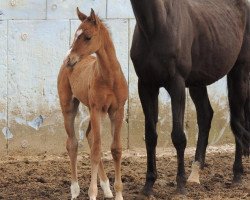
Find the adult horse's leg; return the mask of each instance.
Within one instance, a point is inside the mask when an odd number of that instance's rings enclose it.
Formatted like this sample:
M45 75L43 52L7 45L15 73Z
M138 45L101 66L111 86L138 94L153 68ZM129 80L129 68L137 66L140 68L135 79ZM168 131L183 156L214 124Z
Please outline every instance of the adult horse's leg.
M158 100L159 88L153 86L142 83L139 79L138 83L138 87L139 95L143 110L145 117L145 138L147 154L147 168L146 181L143 189L142 192L144 195L148 196L152 195L152 189L156 179L157 179L156 160L156 152L157 138L158 136L156 130L156 126L158 119Z
M249 156L249 148L250 136L249 132L246 128L247 123L246 122L244 109L245 105L249 104L248 99L249 101L249 96L248 92L249 88L249 71L244 71L244 69L248 69L244 65L237 62L233 69L230 72L227 77L228 85L228 93L230 110L231 118L230 120L231 128L234 134L236 143L235 159L233 167L233 174L234 172L233 183L237 183L241 182L241 177L243 173L242 155Z
M80 188L78 184L77 171L77 157L78 143L77 139L75 135L74 126L74 122L77 112L79 104L79 101L75 98L72 99L72 95L68 95L68 96L68 98L62 99L61 98L62 111L64 118L64 123L66 131L68 136L66 144L66 147L70 158L71 170L71 191L72 199L76 198L79 194L80 192ZM64 95L65 98L67 95Z
M111 151L114 162L115 172L115 181L114 186L116 193L116 195L115 200L123 200L122 192L123 188L123 186L121 178L121 160L122 152L121 135L121 131L122 123L124 115L124 108L122 107L114 113L109 113L109 114L111 121L111 131L113 139L111 146Z
M105 172L102 160L101 160L99 164L98 174L99 176L100 181L100 185L104 193L104 197L107 198L112 198L113 196L112 192L111 192L109 180ZM88 140L88 144L89 144L91 150L92 140L91 128L91 124L90 121L86 132L86 136Z
M211 122L213 117L213 110L210 103L207 92L207 90L206 86L202 86L200 87L189 87L190 95L195 105L197 113L197 119L199 130L197 146L195 156L195 162L193 163L192 170L191 174L188 179L188 182L193 182L200 183L199 180L199 168L204 169L206 150L208 142L209 131L211 126Z
M91 129L92 136L91 153L91 181L88 193L90 200L96 200L97 195L98 191L97 186L97 178L98 170L101 159L101 138L100 131L101 115L101 111L98 109L94 107L90 109L90 113Z
M183 123L184 123L185 100L185 83L183 79L183 78L178 75L175 75L169 82L166 89L167 89L171 97L172 110L173 124L173 129L171 134L172 140L173 143L176 149L177 153L178 168L176 180L177 182L177 192L183 194L185 193L185 188L186 180L184 164L184 153L186 146L186 139L184 131Z

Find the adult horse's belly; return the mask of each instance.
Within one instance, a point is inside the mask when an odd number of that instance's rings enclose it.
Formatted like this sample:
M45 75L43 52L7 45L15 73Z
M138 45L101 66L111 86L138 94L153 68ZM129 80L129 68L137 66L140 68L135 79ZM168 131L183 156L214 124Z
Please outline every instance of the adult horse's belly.
M186 80L186 86L199 85L208 85L213 83L218 80L224 76L232 69L236 62L240 53L243 39L243 29L241 34L240 32L239 35L234 35L226 34L224 38L217 38L217 40L208 39L204 41L198 40L199 44L194 42L192 49L192 65L190 73Z
M231 4L231 2L217 1L212 1L210 2L200 2L192 5L193 10L192 14L194 36L191 51L192 68L189 75L186 80L186 86L199 85L209 85L226 75L233 67L237 59L241 49L244 33L244 26L245 22L243 14L237 6ZM220 9L223 5L226 9Z
M225 51L218 52L214 51L214 53L208 53L206 58L202 56L201 56L200 60L197 60L197 58L193 58L192 63L192 69L189 74L186 80L186 86L192 86L207 85L211 84L220 79L227 74L228 74L231 69L232 69L236 62L240 51L240 47L235 47L234 52L225 50Z

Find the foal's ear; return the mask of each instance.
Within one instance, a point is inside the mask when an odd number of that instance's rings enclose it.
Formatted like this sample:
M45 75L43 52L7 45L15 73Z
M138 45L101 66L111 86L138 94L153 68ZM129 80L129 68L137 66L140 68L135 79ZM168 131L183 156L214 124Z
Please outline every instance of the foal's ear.
M91 8L90 18L91 22L93 22L96 26L98 23L98 18L95 13L93 9Z
M83 21L88 17L80 11L78 7L76 8L78 9L76 9L79 20Z

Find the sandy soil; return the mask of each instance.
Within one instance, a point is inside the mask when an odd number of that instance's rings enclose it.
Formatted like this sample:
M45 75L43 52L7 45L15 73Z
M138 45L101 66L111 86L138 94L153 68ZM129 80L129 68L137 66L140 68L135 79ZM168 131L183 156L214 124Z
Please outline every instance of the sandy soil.
M244 158L245 173L242 185L236 186L231 186L232 170L231 171L234 158L233 147L228 146L221 148L210 148L207 157L207 161L208 167L201 173L201 185L187 185L188 192L186 196L180 196L175 193L176 184L175 180L176 170L176 158L174 149L166 149L158 150L157 166L158 170L158 178L154 186L155 198L160 200L179 199L250 199L250 159ZM34 157L14 157L2 158L0 162L0 199L18 200L29 199L46 199L50 200L59 199L70 199L70 173L68 156L65 154L60 156L41 155ZM146 167L146 159L144 151L139 149L135 151L128 151L124 152L122 164L122 179L124 183L124 200L130 200L136 199L144 183ZM90 163L87 153L80 153L79 156L78 168L81 191L79 198L84 200L88 199L87 192L90 179ZM110 153L104 153L104 161L107 173L111 183L114 183L114 174L113 163L110 159ZM186 170L188 176L190 174L191 166L194 150L189 148L186 154ZM103 199L103 194L99 187L98 199Z

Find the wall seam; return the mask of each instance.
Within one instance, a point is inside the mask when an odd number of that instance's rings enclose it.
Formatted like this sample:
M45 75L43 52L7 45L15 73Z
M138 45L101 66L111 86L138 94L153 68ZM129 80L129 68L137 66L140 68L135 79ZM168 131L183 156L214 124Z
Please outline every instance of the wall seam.
M130 89L129 91L130 85L129 87L130 83L130 64L129 60L130 56L129 50L131 45L130 42L130 19L128 19L128 51L127 49L128 53L128 59L127 57L128 61L128 98L127 102L128 100L127 115L127 121L126 119L127 123L128 133L127 145L127 149L130 149L130 134L129 117L130 117L129 113L130 109Z
M106 20L108 17L108 0L106 0Z
M46 15L45 20L48 20L48 0L46 0Z
M71 43L71 36L72 32L71 31L72 26L71 25L72 21L73 20L69 19L69 31L70 29L69 34L69 42L68 46L69 44L68 49L70 47Z
M6 94L7 92L6 96L7 94L6 101L6 125L8 129L9 127L9 20L6 20L7 24L7 39L6 37L7 41L7 89ZM7 137L6 144L6 152L8 156L9 153L9 140Z

